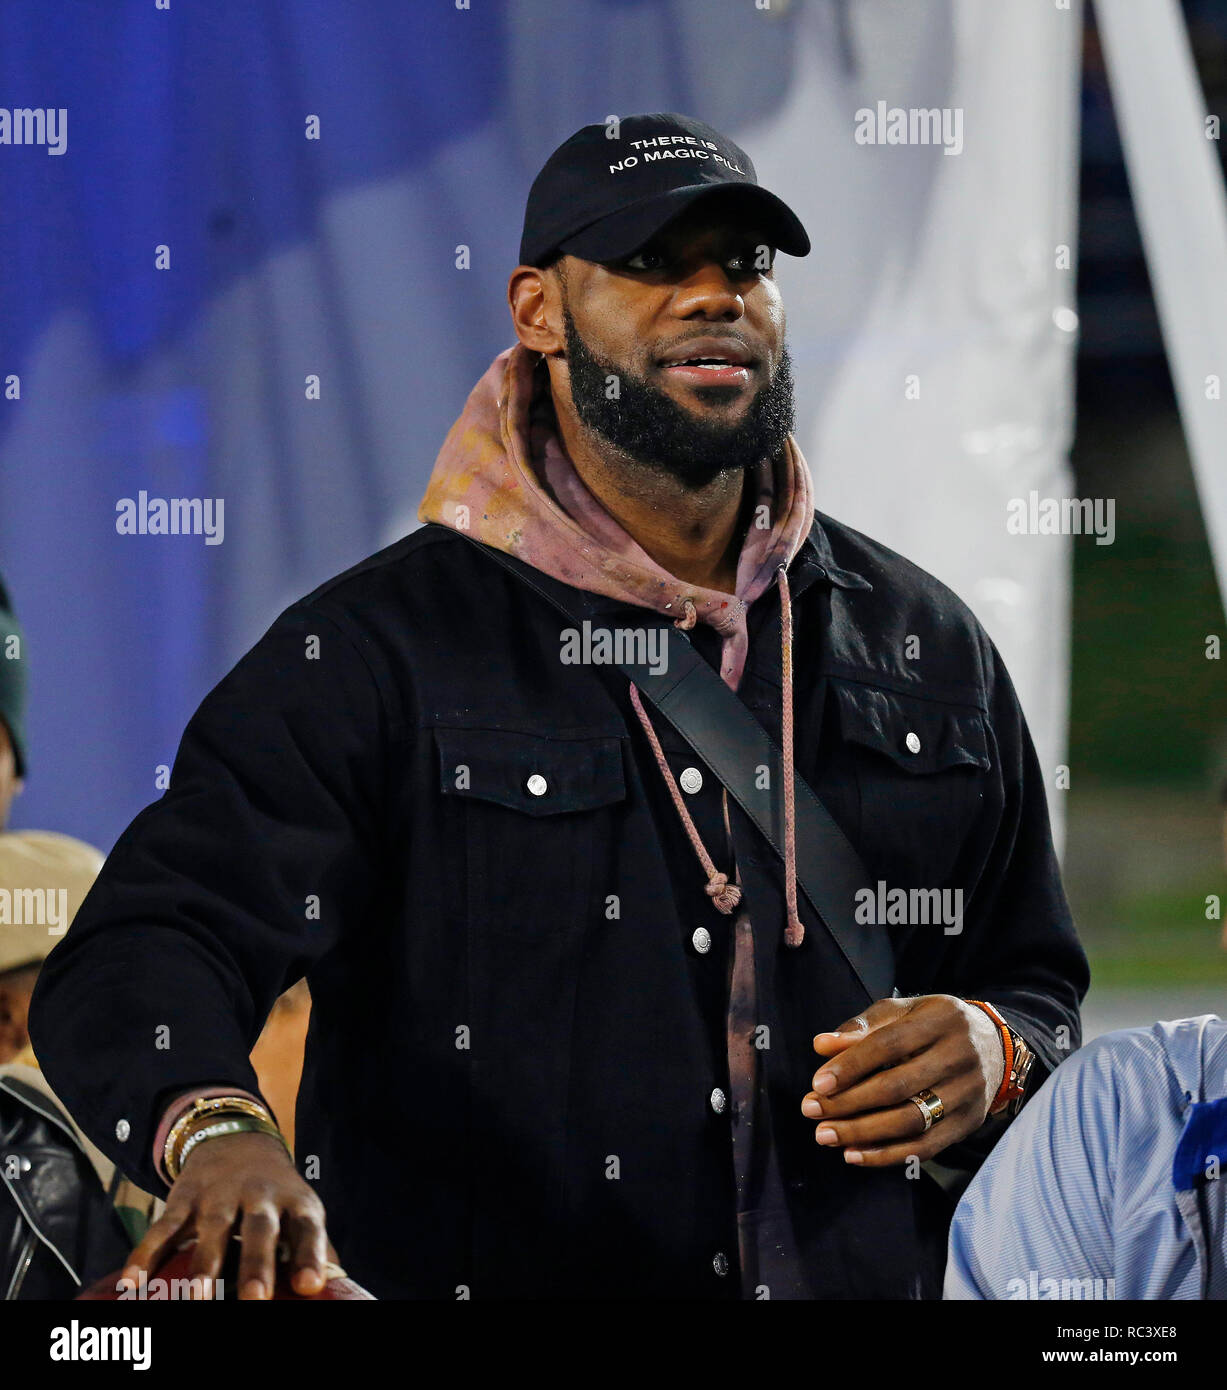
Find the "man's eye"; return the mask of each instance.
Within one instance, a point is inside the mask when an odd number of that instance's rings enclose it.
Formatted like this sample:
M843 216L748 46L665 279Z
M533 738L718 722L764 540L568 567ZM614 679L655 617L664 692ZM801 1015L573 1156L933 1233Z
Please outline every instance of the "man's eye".
M727 258L726 265L733 274L744 276L755 275L771 269L774 258L774 250L763 244L750 244L740 249ZM669 264L667 256L662 251L643 250L623 259L619 264L622 269L637 272L653 272L666 268Z
M728 262L730 268L736 271L749 274L763 272L772 269L774 254L772 249L764 245L756 245L744 248L733 255Z

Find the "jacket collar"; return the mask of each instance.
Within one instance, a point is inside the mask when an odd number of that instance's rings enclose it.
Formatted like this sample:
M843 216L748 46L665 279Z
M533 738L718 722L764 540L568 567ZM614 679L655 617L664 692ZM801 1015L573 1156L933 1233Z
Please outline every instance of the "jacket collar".
M794 598L800 595L816 581L823 581L844 591L872 591L873 584L859 572L838 565L834 558L826 530L816 516L810 530L789 567L789 581ZM566 594L569 605L579 616L628 611L629 606L624 599L573 588L539 571L533 571L546 585Z
M794 593L799 593L816 579L822 579L843 590L873 590L873 584L858 572L839 566L835 560L826 531L816 514L810 531L799 549L789 573L789 581Z

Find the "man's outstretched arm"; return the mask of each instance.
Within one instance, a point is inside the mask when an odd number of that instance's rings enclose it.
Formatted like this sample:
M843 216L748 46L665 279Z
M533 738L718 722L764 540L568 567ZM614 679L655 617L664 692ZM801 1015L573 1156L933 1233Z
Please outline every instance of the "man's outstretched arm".
M34 994L30 1022L34 1050L51 1084L84 1130L121 1169L150 1192L168 1191L153 1161L153 1140L166 1104L184 1091L211 1083L260 1094L249 1054L277 996L335 944L347 920L360 918L378 875L371 848L379 842L385 714L376 684L347 632L323 613L300 605L288 611L204 701L186 729L165 795L141 813L121 837L68 933L47 959ZM141 1245L148 1254L176 1219L182 1235L196 1230L209 1264L219 1263L232 1223L258 1233L277 1216L313 1260L323 1245L322 1207L275 1140L263 1134L234 1134L200 1143L187 1161L164 1218Z

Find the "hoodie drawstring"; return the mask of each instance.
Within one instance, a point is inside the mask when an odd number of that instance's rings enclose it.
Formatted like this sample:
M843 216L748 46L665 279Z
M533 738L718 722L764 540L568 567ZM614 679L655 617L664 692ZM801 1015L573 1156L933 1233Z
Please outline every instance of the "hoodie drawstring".
M792 644L792 618L789 586L785 567L781 565L778 571L781 606L782 658L782 683L783 687L782 720L784 796L785 880L787 919L784 935L785 943L792 947L800 946L804 937L804 927L799 918L796 875L794 745Z
M804 927L799 918L797 902L795 827L794 733L792 679L792 620L790 596L785 566L779 566L778 575L781 602L783 699L782 718L784 785L785 888L787 916L784 938L789 947L800 946L804 937ZM715 866L687 809L635 684L629 684L630 699L651 746L658 765L692 846L708 878L706 890L717 910L727 915L732 913L741 900L742 890ZM674 627L684 631L692 629L697 621L697 611L692 601L685 599L685 617L675 620Z
M707 851L683 801L654 729L643 707L636 685L632 682L629 687L631 700L651 745L658 764L690 841L708 877L706 891L719 912L730 915L741 901L741 890L738 885L729 883L727 874L718 870Z

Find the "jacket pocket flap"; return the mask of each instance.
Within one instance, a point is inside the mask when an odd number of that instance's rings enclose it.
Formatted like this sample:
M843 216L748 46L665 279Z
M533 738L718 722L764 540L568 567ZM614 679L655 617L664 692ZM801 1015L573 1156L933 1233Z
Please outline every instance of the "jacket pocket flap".
M832 679L844 739L883 753L903 769L914 774L930 773L962 764L991 769L983 713L974 707L948 704L856 683Z
M443 794L476 798L535 816L594 809L622 800L626 796L620 737L615 736L572 738L548 736L507 730L435 727L435 735L440 757L440 789Z

